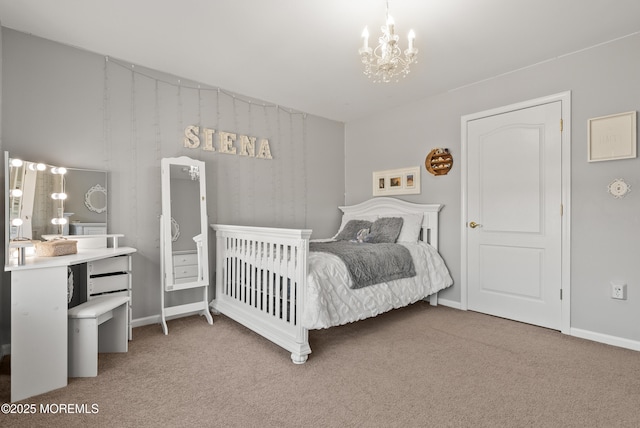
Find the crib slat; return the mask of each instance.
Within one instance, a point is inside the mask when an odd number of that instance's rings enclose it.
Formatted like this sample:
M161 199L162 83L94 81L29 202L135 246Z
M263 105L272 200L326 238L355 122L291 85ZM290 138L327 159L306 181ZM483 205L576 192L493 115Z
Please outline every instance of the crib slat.
M246 239L244 238L241 240L240 255L241 268L239 274L239 284L240 288L239 293L239 300L244 303L245 302L246 288L246 267L247 263L246 258Z
M265 241L263 251L264 249L264 254L262 255L264 263L263 272L264 272L263 279L263 287L262 291L265 299L265 305L263 308L263 312L269 313L270 309L269 293L270 275L270 269L271 269L269 256L271 249L271 244L266 242Z

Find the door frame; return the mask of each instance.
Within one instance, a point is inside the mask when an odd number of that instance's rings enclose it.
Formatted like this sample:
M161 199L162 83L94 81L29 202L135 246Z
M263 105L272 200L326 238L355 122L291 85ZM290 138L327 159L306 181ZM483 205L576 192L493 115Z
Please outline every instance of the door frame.
M475 120L550 103L560 101L561 105L562 130L561 137L561 169L561 201L562 217L561 224L562 228L561 245L561 286L562 290L561 313L561 333L570 334L571 320L570 241L571 208L570 204L571 198L571 91L566 91L560 93L462 116L461 121L461 230L461 310L468 310L468 259L467 254L468 248L467 241L468 237L467 216L468 208L467 204L468 192L467 182L468 152L467 127L469 122Z

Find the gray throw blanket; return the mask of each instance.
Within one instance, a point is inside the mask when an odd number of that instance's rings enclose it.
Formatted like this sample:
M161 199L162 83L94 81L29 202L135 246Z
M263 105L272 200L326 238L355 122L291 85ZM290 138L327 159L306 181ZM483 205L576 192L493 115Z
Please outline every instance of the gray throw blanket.
M309 251L315 251L331 253L342 259L347 267L353 283L352 288L356 289L375 284L403 278L414 277L416 273L411 255L407 248L399 244L379 243L375 244L344 241L334 241L330 242L309 242Z

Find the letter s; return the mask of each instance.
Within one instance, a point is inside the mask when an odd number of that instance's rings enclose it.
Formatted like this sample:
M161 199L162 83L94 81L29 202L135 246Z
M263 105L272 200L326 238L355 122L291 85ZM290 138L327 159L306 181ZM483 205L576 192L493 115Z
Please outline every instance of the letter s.
M191 125L186 127L184 134L185 135L184 142L184 147L189 148L197 148L200 144L200 140L198 136L199 131L199 127Z

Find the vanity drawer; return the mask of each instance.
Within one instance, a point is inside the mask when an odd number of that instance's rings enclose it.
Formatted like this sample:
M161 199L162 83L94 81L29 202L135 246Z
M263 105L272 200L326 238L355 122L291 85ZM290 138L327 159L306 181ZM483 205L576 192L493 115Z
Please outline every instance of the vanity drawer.
M116 274L90 278L88 282L88 295L92 295L122 290L128 290L130 282L130 273L122 273L120 274Z
M122 272L129 271L129 256L119 256L105 259L98 260L87 263L87 269L90 276L103 274L107 273L118 272Z
M173 257L173 262L175 267L182 266L193 265L197 265L197 253L187 253L185 254L174 254Z
M125 291L121 291L109 293L109 296L125 296L130 297L130 293L129 290L123 290ZM102 295L91 295L87 297L87 300L91 300L99 297ZM131 306L131 301L129 301L129 306Z

